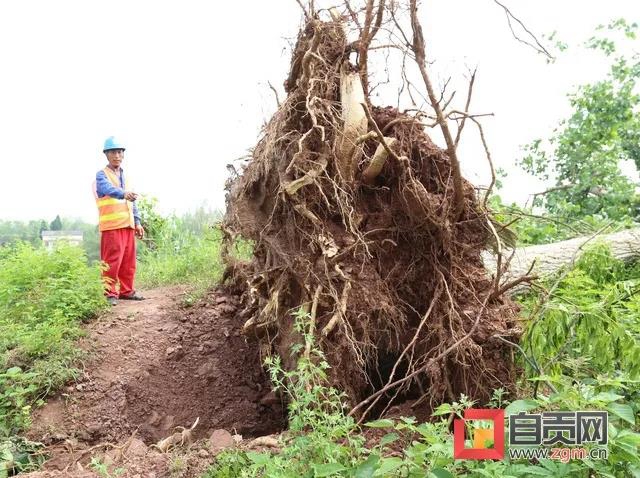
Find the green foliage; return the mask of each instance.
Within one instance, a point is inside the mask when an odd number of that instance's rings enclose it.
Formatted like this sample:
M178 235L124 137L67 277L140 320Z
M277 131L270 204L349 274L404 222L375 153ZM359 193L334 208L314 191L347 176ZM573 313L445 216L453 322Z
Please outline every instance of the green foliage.
M155 202L146 200L140 204L141 217L148 236L140 249L137 281L140 287L155 287L163 285L188 285L190 289L185 301L187 305L192 303L206 290L218 282L222 276L223 266L221 258L222 233L218 225L221 215L202 206L193 212L178 216L174 215L164 218L155 211ZM235 254L243 258L251 257L251 246L245 242L237 242Z
M41 237L41 232L49 230L49 226L47 222L43 220L34 220L26 222L16 221L4 221L0 220L0 245L5 244L13 244L17 242L29 242L34 246L38 247L42 244ZM83 234L83 241L82 246L87 256L87 260L91 263L100 259L99 241L99 235L97 225L87 223L81 219L61 218L61 230L68 230L81 231Z
M21 437L15 436L0 442L0 478L6 478L22 472L34 471L38 469L45 459L39 452L43 449L43 444L31 442Z
M579 236L587 236L597 233L605 234L616 232L622 229L633 227L637 225L630 217L622 218L615 222L598 215L569 218L546 213L542 214L536 214L533 209L521 207L515 204L507 205L503 203L499 195L493 195L490 199L489 203L494 219L501 224L509 224L509 229L516 234L518 246L523 246L537 244L547 244Z
M103 478L115 478L123 474L125 470L124 468L117 468L110 472L109 466L97 458L93 457L90 463L91 469L95 471L97 474Z
M329 367L322 352L313 344L313 338L308 332L309 315L301 311L296 314L297 329L304 338L304 344L297 344L292 347L292 353L298 356L297 367L291 371L283 370L279 357L268 358L266 362L275 389L281 390L289 398L289 433L283 449L279 454L236 451L226 452L217 463L205 476L209 477L262 476L294 477L307 476L331 476L347 470L355 471L362 466L359 462L364 456L363 438L355 433L356 427L354 420L345 414L344 395L328 385L326 372Z
M640 55L634 54L629 56L619 55L613 59L606 79L579 87L568 99L574 113L569 118L561 122L548 142L537 139L525 148L526 155L519 164L528 172L544 180L552 178L555 182L555 186L536 199L535 205L543 205L547 211L560 217L572 219L593 216L615 220L627 218L638 218L640 214L640 198L635 191L635 184L620 170L620 162L626 160L631 161L640 169L640 117L638 113L640 102L637 85L640 78ZM608 36L596 36L588 41L586 47L601 51L608 57L616 52L615 42ZM611 34L621 31L626 38L635 38L637 24L628 24L622 19L608 25L608 30Z
M525 314L530 316L523 340L527 345L527 351L545 373L550 374L588 373L592 376L624 370L633 378L640 378L640 293L640 265L627 265L614 258L606 245L598 244L587 250L578 260L572 270L562 270L546 281L545 286L549 293L530 294L522 299Z
M73 341L82 333L78 322L92 317L106 305L99 266L89 266L81 248L61 244L53 253L25 244L19 244L4 249L0 257L0 437L8 436L28 425L30 410L51 390L61 385L75 373L72 364L78 353Z
M48 228L52 231L59 231L63 229L62 222L62 221L59 215L57 215Z
M140 198L137 202L138 211L140 215L141 223L145 230L145 245L147 249L154 250L158 248L158 243L164 240L167 230L168 220L162 217L157 211L157 198Z
M82 248L84 249L88 262L92 263L100 260L100 237L97 225L88 223L82 220L83 219L62 218L62 229L70 231L81 231L83 234Z
M527 376L523 378L521 398L509 402L503 390L496 390L487 408L504 408L507 415L522 411L605 410L609 413L609 457L604 460L573 460L566 462L548 459L493 461L454 460L450 418L462 415L465 409L479 405L462 396L458 402L441 404L433 413L434 420L419 424L414 418L380 419L365 424L366 428L387 430L375 446L366 447L360 430L344 412L343 396L326 385L326 370L328 366L307 330L308 314L298 312L297 323L304 342L292 348L299 357L295 371L284 372L277 356L268 362L274 384L289 397L290 430L282 441L280 453L256 452L234 450L223 453L204 477L209 478L226 478L264 476L281 477L409 477L450 478L455 476L528 478L536 476L580 478L602 477L619 478L640 475L640 437L637 419L640 409L640 393L638 344L640 265L627 265L614 259L605 245L596 245L579 258L573 268L550 280L548 300L532 293L523 299L525 310L533 314L521 344L536 367L526 366Z
M35 246L41 245L41 231L48 230L48 223L43 220L33 220L28 222L0 220L0 245L5 244L11 244L17 242L28 242Z

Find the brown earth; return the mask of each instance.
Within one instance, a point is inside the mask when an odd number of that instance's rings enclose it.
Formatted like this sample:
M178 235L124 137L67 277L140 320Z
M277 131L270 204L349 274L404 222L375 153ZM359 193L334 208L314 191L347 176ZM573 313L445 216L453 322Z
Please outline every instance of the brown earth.
M117 466L124 463L124 476L197 476L187 471L201 468L203 463L210 462L211 443L197 440L209 437L215 429L223 429L246 438L270 434L286 427L282 404L273 399L268 378L260 366L258 351L247 344L241 333L237 315L238 299L222 289L212 291L194 307L181 307L179 300L184 292L179 288L162 288L144 292L147 300L140 302L122 301L108 313L87 327L88 335L83 344L90 357L79 380L65 389L34 414L33 425L28 434L29 438L44 443L51 458L44 466L45 471L23 476L94 476L87 469L92 456ZM198 419L198 423L189 439L192 453L178 458L165 454L150 446L180 430L190 428ZM188 465L196 457L196 465ZM184 468L176 475L176 468Z

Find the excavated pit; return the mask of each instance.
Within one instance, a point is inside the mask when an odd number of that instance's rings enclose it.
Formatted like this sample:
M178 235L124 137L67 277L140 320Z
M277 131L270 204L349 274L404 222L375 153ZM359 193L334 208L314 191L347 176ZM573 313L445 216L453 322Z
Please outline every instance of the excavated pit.
M33 426L29 434L34 439L49 444L72 438L87 444L122 441L134 433L147 444L153 444L170 435L180 427L189 428L199 419L193 438L208 437L213 430L221 428L248 437L261 436L282 430L287 425L282 403L269 393L271 389L256 349L249 346L240 334L237 313L238 299L220 289L211 292L196 305L186 308L179 305L180 293L175 289L158 289L146 293L148 300L141 302L121 302L111 313L89 326L85 347L90 350L92 358L87 362L82 377L35 413Z

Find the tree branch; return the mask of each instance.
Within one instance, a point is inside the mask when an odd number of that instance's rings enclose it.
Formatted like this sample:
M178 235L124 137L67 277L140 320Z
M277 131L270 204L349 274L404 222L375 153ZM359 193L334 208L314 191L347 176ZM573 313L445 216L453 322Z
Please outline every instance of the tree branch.
M422 28L417 16L417 0L410 0L410 9L411 21L413 32L413 49L416 62L418 66L432 106L436 114L437 121L442 131L447 147L447 152L451 162L454 187L454 223L459 220L464 209L464 199L462 178L459 163L456 152L456 148L445 117L435 95L434 89L427 72L426 67L426 57L423 33Z
M518 41L532 48L536 51L545 55L550 59L554 59L553 55L542 45L534 34L525 26L523 22L519 19L503 4L497 0L494 0L495 3L504 9L507 18L508 24L514 38ZM511 23L511 19L515 20L522 28L533 40L535 43L535 45L532 43L519 37L515 32Z

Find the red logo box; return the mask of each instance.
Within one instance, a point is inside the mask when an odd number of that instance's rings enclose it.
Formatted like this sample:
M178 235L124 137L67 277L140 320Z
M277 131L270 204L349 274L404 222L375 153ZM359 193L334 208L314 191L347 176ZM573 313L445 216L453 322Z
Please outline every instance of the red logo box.
M489 459L500 460L504 458L504 409L467 409L464 414L464 419L454 419L454 459L465 459L480 460ZM489 420L493 422L493 428L494 448L490 449L486 448L465 448L465 420Z

